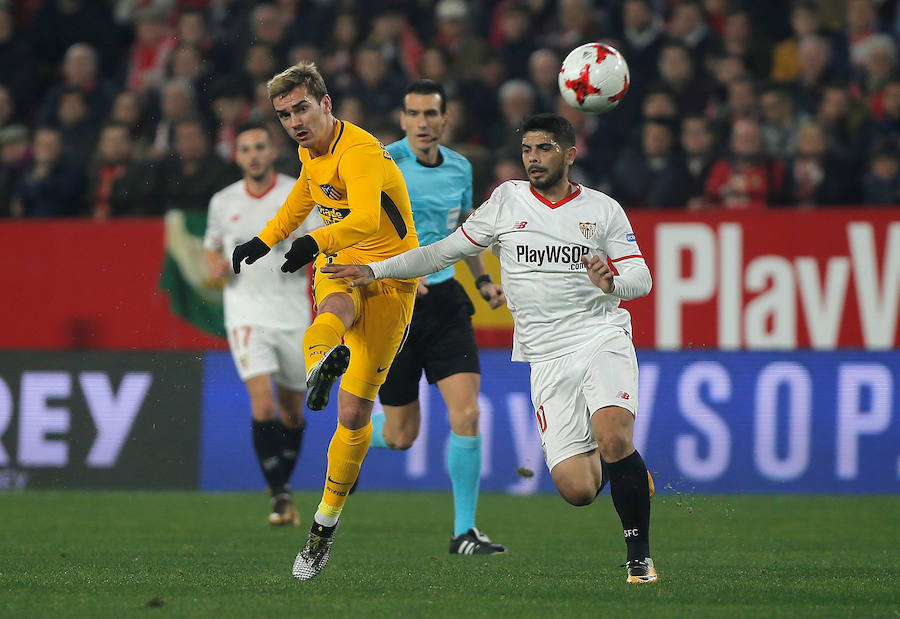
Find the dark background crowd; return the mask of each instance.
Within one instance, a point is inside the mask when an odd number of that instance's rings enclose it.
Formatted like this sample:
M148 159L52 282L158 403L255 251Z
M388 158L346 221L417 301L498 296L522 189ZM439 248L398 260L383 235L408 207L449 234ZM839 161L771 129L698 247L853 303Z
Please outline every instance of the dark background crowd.
M443 82L448 93L449 124L443 142L465 154L475 166L475 201L483 200L498 183L523 175L517 126L527 113L555 110L576 126L578 154L571 178L608 192L628 208L746 209L897 204L900 187L900 77L896 36L900 33L900 1L874 0L597 0L280 0L268 2L199 0L0 0L0 217L158 215L172 208L204 211L212 193L241 177L233 162L236 129L247 120L270 124L279 149L278 170L298 175L296 148L276 122L264 85L271 76L299 60L315 60L327 82L337 117L359 124L386 144L402 137L398 116L404 88L412 80L424 76ZM584 115L562 103L556 81L562 59L574 46L593 41L607 41L623 51L631 70L631 88L618 108L604 116Z

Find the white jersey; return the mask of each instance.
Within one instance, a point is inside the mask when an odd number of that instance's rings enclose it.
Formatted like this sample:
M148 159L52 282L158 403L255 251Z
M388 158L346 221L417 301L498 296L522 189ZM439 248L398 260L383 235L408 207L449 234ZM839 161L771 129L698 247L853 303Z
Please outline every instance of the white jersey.
M311 304L308 288L309 284L306 269L299 270L295 273L283 273L280 268L284 261L283 256L295 239L321 226L322 222L317 212L313 211L300 228L252 265L242 269L239 275L232 275L224 291L224 312L226 329L249 325L288 329L306 328L311 322ZM213 195L210 201L204 247L221 253L230 263L232 252L236 246L253 238L280 209L297 180L278 173L273 185L260 196L250 193L244 180L233 183Z
M436 243L372 265L376 277L406 277L439 268L446 262L491 247L500 260L503 286L515 326L512 360L538 362L560 357L616 330L631 333L630 314L618 305L620 300L642 296L650 292L650 275L627 217L617 202L601 192L574 184L572 194L553 204L535 192L528 181L507 181L450 236ZM591 282L580 257L595 255L612 263L620 273L614 277L614 291L608 295Z

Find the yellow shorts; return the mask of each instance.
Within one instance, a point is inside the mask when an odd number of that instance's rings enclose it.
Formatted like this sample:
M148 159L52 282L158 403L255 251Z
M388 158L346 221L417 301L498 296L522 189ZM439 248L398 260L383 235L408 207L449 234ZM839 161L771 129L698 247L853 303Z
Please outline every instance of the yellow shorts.
M412 316L415 300L416 281L399 280L377 280L368 286L351 288L347 279L329 279L329 274L321 273L320 269L326 262L326 258L320 255L315 262L314 299L317 306L330 294L341 292L351 295L354 305L354 322L344 335L344 343L349 347L351 354L349 366L341 381L341 389L359 397L373 401L380 387L384 383L389 369L405 338ZM339 253L332 261L339 264L357 262L354 260L342 261Z

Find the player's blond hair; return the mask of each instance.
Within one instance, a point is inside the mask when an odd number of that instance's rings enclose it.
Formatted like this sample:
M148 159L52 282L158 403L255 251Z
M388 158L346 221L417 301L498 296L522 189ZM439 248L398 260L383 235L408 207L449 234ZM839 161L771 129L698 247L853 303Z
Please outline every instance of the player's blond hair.
M297 87L304 87L308 95L313 97L320 102L324 96L328 94L324 79L314 63L310 61L296 64L276 75L268 81L267 88L270 100L290 92Z

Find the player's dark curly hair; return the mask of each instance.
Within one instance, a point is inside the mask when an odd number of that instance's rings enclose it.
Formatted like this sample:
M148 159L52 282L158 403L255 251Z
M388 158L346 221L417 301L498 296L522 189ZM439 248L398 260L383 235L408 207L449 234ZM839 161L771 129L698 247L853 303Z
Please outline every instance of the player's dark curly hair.
M565 118L557 114L551 113L542 113L529 116L524 119L521 126L520 131L523 135L527 132L532 131L543 131L551 134L558 143L564 148L569 148L575 146L575 131L573 125Z
M447 98L445 90L439 82L429 79L420 79L413 82L406 88L405 95L409 94L438 94L440 97L440 110L442 114L446 113L446 102ZM405 108L405 96L404 97L404 110Z

